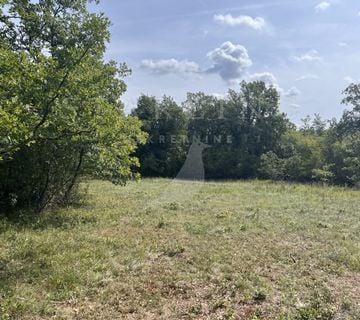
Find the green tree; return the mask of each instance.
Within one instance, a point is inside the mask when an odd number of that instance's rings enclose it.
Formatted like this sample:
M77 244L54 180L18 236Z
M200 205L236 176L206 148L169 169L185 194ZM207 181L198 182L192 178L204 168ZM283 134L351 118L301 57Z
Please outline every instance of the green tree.
M187 99L184 103L184 107L187 111L189 115L189 125L188 134L190 140L199 139L205 143L213 146L206 149L203 153L204 164L207 178L215 179L230 178L235 178L237 173L236 165L237 163L233 149L231 145L232 141L230 123L230 119L226 118L224 113L228 107L228 98L221 99L211 95L207 95L201 91L197 93L188 93Z
M302 125L300 129L300 131L305 133L307 134L311 134L319 136L321 136L325 134L327 129L327 121L323 120L319 114L315 114L313 119L308 115L306 118L302 119Z
M137 153L141 163L141 174L145 176L153 176L174 177L179 171L185 160L188 143L187 136L187 118L182 108L170 97L164 96L161 101L157 101L155 97L150 97L143 94L138 100L137 107L133 110L132 114L140 119L143 124L142 128L149 136L148 142L144 146L140 147Z
M322 180L330 176L325 173L326 169L323 164L322 151L323 139L315 134L304 133L302 130L298 131L290 130L282 136L278 148L263 155L261 159L261 167L260 171L262 177L267 179L299 181L304 182L316 180Z
M208 178L248 178L257 176L260 163L260 159L262 155L276 148L280 138L288 126L288 122L284 114L279 111L279 95L275 88L266 86L262 81L247 83L242 81L239 91L230 90L227 98L220 99L200 93L188 95L186 105L192 119L190 123L190 135L197 135L203 138L208 138L209 142L213 144L212 148L206 150L204 160ZM214 142L214 137L221 137L221 143Z
M145 137L140 128L140 122L135 118L125 116L120 96L127 88L122 78L130 72L124 64L119 66L113 61L105 62L103 57L106 43L109 39L109 21L104 15L87 12L87 0L42 0L35 2L27 0L1 1L0 24L0 55L5 58L0 60L1 79L0 94L0 152L2 160L0 164L0 198L3 205L35 206L40 210L51 204L69 203L81 175L89 175L110 180L115 183L123 183L133 176L133 168L139 164L133 155L139 142L143 142Z
M349 105L353 107L351 110L346 110L343 115L338 125L337 130L337 134L342 137L359 132L360 130L360 84L351 84L343 93L346 97L341 101L345 105Z
M360 183L360 154L359 143L360 121L360 84L352 84L343 92L345 96L342 102L343 104L352 106L352 109L344 111L343 115L339 122L339 123L334 122L331 127L325 141L326 150L325 154L326 160L331 169L337 183L356 185Z

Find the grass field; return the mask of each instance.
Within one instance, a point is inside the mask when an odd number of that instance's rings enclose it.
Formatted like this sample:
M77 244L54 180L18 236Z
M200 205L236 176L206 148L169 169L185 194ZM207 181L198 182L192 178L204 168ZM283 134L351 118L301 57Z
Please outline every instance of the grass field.
M339 188L267 182L172 183L168 180L150 179L123 187L117 187L105 182L91 182L88 186L87 201L82 206L49 212L36 219L31 220L25 216L17 222L0 219L0 319L279 319L321 320L336 319L360 319L360 192Z

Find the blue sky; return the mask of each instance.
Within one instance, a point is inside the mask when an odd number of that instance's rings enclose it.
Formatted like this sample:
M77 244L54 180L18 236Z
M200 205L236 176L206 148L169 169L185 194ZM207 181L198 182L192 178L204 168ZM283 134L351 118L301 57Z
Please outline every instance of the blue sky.
M181 0L103 0L96 9L104 12L112 20L111 35L111 42L108 46L106 58L121 62L126 62L133 71L132 75L126 79L128 90L123 99L128 111L135 106L138 96L142 93L160 97L165 94L173 96L179 102L185 100L187 92L203 91L208 94L225 95L229 88L236 89L240 80L263 80L277 87L281 93L281 110L287 113L292 120L297 122L308 114L320 113L325 118L339 117L345 107L340 104L342 92L351 81L360 81L360 0L329 0L325 1L311 0L296 1L282 0Z

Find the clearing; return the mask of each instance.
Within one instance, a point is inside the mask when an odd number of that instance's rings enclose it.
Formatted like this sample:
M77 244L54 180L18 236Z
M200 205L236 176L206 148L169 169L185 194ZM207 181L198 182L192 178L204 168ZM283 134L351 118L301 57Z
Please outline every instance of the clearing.
M138 183L131 183L126 187L118 187L105 182L93 181L87 184L88 193L86 202L82 206L52 211L32 220L24 216L18 221L0 220L0 319L232 319L298 319L303 320L360 319L360 192L343 188L257 181L239 182L175 183L165 179L146 179Z

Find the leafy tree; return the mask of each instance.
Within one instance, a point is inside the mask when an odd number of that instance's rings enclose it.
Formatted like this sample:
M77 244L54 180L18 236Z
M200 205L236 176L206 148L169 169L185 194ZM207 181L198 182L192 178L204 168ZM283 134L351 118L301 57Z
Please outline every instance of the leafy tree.
M257 176L260 163L260 156L275 148L278 142L288 125L285 115L279 111L279 95L275 88L267 86L261 81L247 83L242 81L239 92L230 89L227 99L220 99L200 93L188 95L188 99L185 104L191 116L189 131L191 135L197 135L213 143L213 147L206 150L204 161L208 178L247 178ZM221 143L214 142L214 138L221 138Z
M342 184L354 185L358 185L360 182L360 132L348 135L343 138L336 141L328 146L327 159L328 162L334 177L335 182Z
M305 133L307 134L311 134L315 135L320 136L324 135L327 129L327 121L323 120L319 114L315 114L313 119L308 115L306 118L302 119L302 123L303 123L300 129L300 131Z
M339 123L337 129L337 134L342 137L359 132L360 130L360 84L352 84L343 92L345 96L342 103L346 105L351 105L353 108L350 110L346 110L343 114L342 118Z
M249 83L242 82L240 92L230 91L230 105L229 112L224 115L230 119L234 119L232 122L232 134L234 137L234 145L237 149L237 157L240 161L239 165L241 177L252 177L256 176L259 168L261 155L276 148L280 138L287 128L287 121L284 114L279 111L279 95L276 89L272 87L267 87L264 82L257 81Z
M278 156L275 152L271 151L269 151L261 156L261 164L259 170L260 177L265 179L276 180L285 180L286 178L286 159L283 159Z
M314 175L314 170L323 169L322 154L322 138L316 135L305 134L302 132L293 131L285 135L282 140L282 145L285 151L284 155L286 160L285 163L285 167L286 179L305 182L315 180L313 179L318 177Z
M233 155L231 144L232 140L230 136L229 119L225 118L224 113L227 107L227 99L220 99L214 96L206 94L202 92L196 93L188 93L187 99L183 104L189 115L189 125L188 134L190 140L199 139L205 143L211 145L211 148L207 148L203 153L204 164L207 178L216 179L227 178L231 177L235 178L236 172L236 161Z
M261 159L261 170L260 168L261 177L268 179L281 180L288 180L305 182L310 181L331 182L333 175L328 166L326 166L323 155L323 150L324 138L316 134L314 130L306 131L302 128L298 131L294 130L290 130L280 139L278 148L263 155Z
M359 143L360 121L360 84L352 84L344 91L345 97L342 102L346 105L351 105L353 108L344 112L342 117L338 123L333 123L325 141L325 154L326 160L329 165L337 183L356 185L359 183L360 169L359 165L360 161Z
M343 171L344 171L349 182L354 185L360 186L360 131L354 134L346 137L343 142L341 148L344 154L344 166Z
M141 174L145 176L155 176L172 177L176 176L185 160L188 142L187 137L187 117L183 110L172 98L164 96L161 101L157 101L155 97L150 97L143 94L138 101L137 108L133 110L132 114L140 119L143 124L142 128L149 136L147 144L139 148L137 154L141 163Z
M106 43L109 39L109 21L104 15L87 12L87 0L40 0L36 2L25 0L1 1L0 24L0 56L1 83L0 90L0 153L2 160L0 164L0 198L3 205L35 206L40 210L51 204L68 203L78 183L80 176L88 174L96 177L108 179L115 183L123 183L133 176L132 169L139 164L137 159L131 155L135 152L138 142L143 142L145 137L140 128L140 122L134 118L125 116L119 98L126 89L125 83L120 79L130 72L125 65L118 66L114 61L104 62L103 56Z

